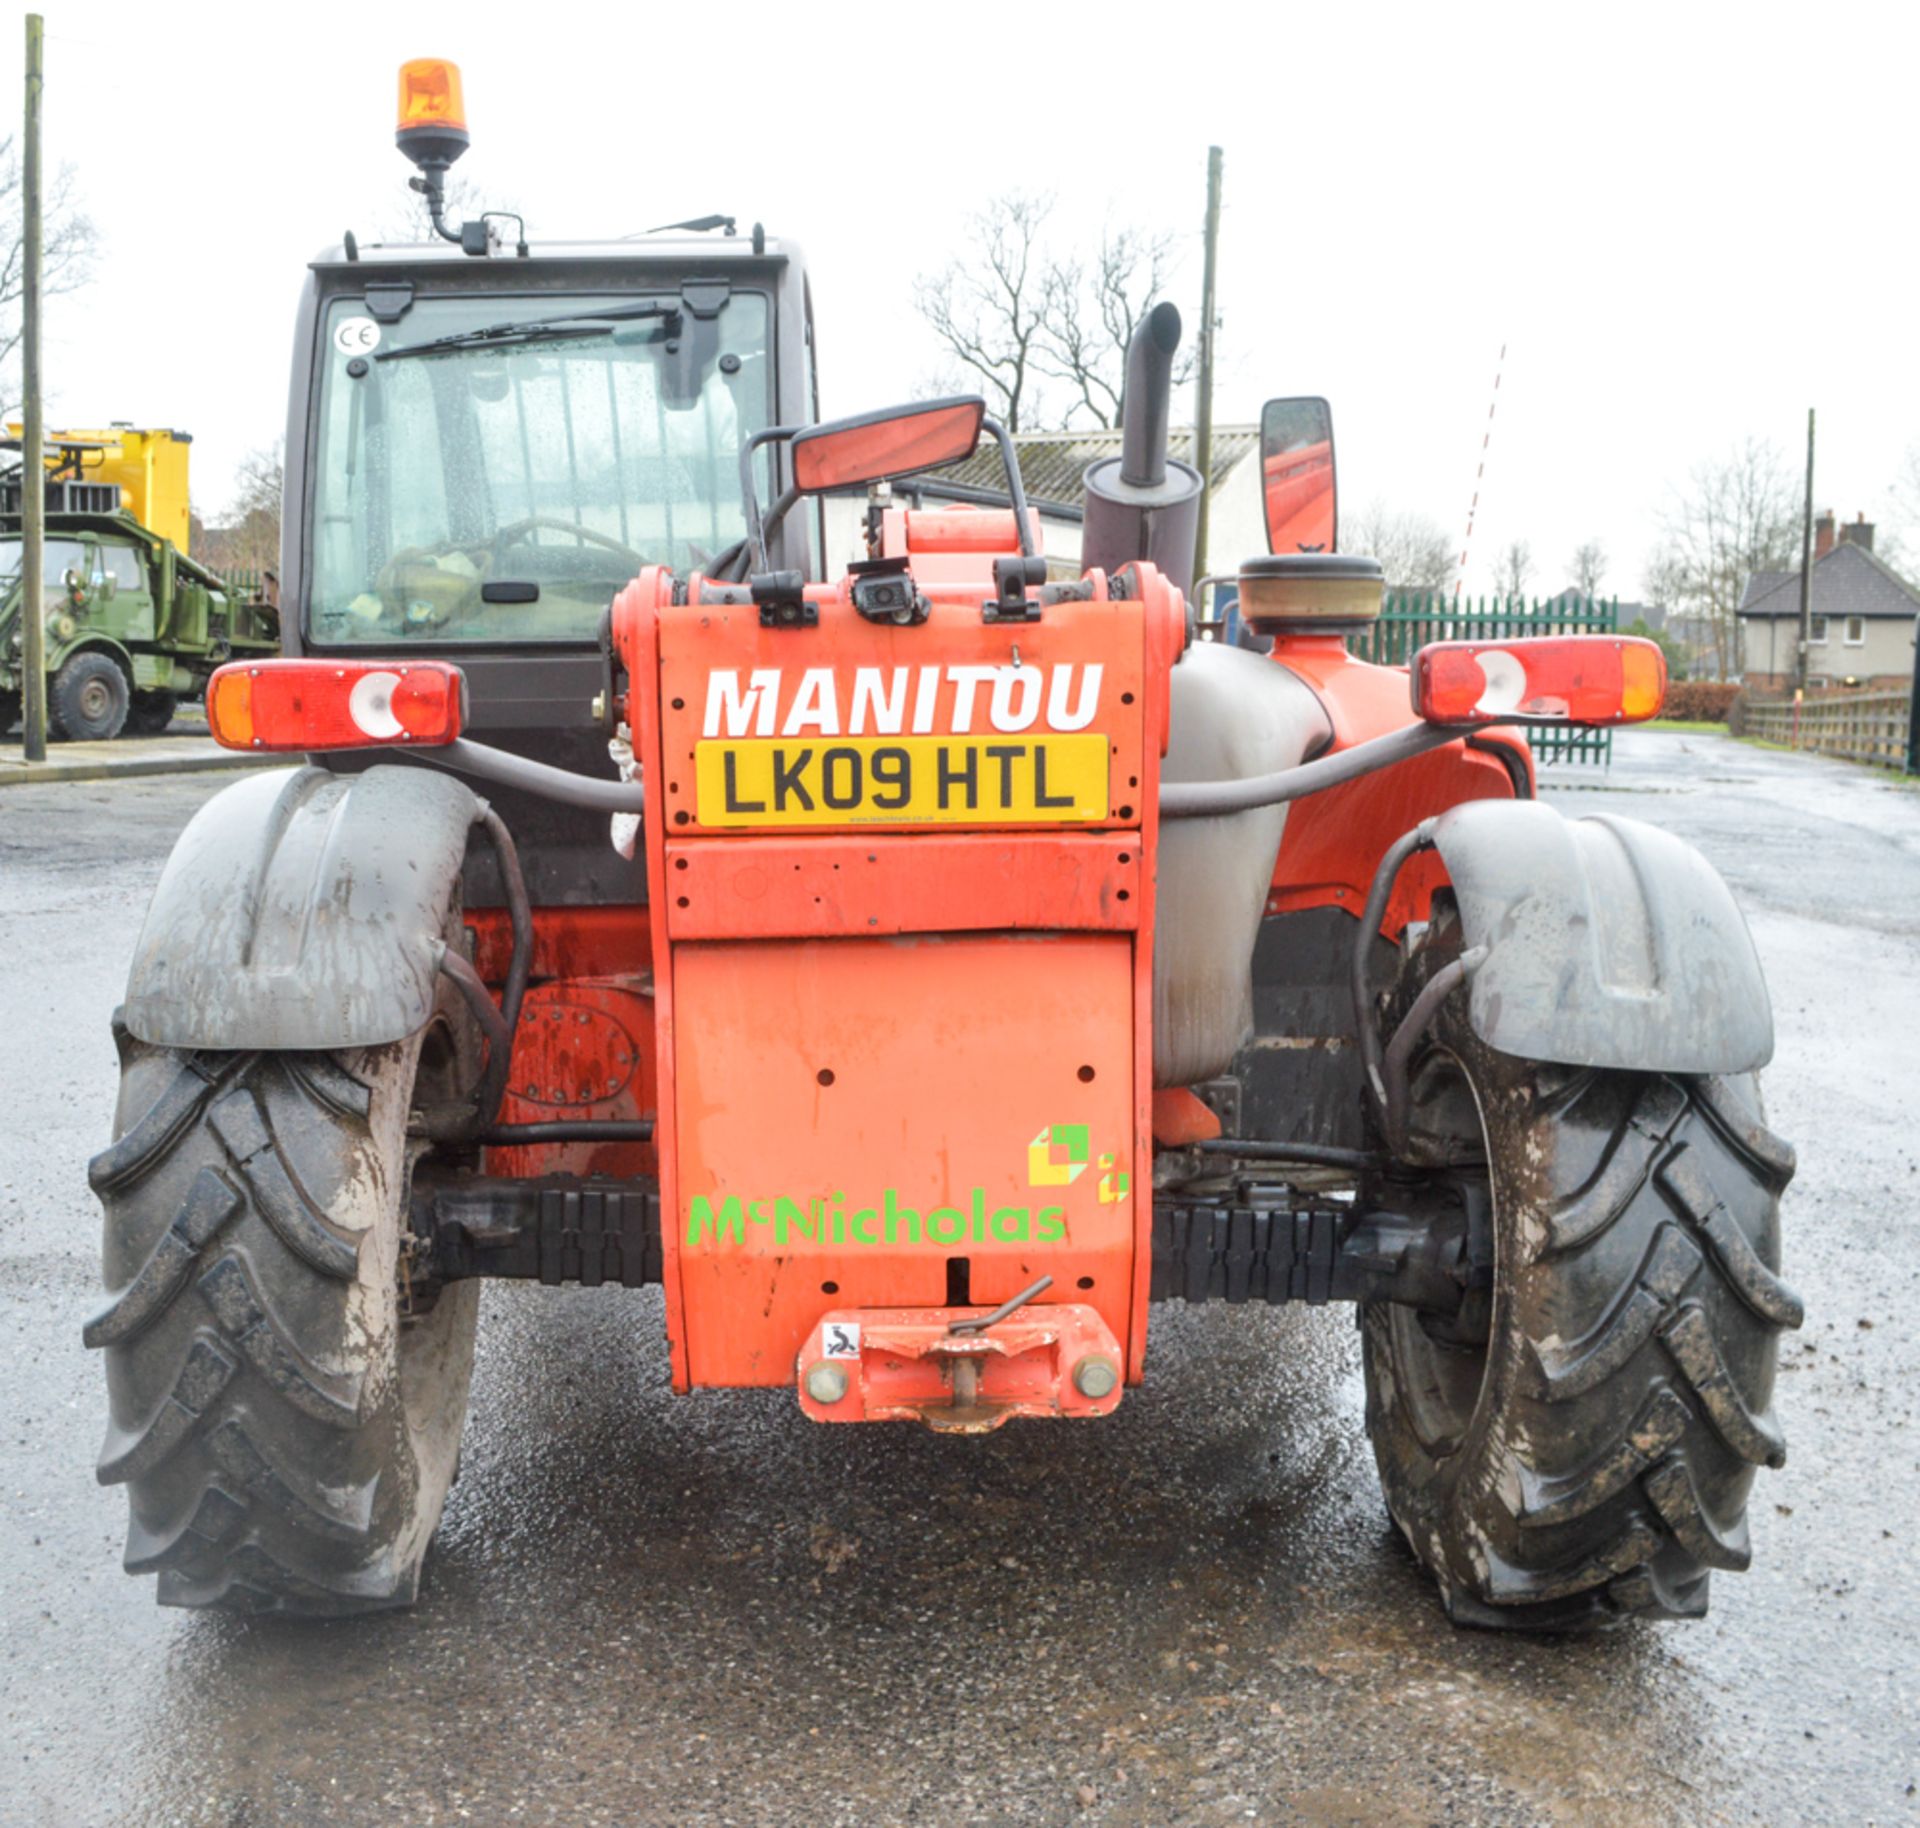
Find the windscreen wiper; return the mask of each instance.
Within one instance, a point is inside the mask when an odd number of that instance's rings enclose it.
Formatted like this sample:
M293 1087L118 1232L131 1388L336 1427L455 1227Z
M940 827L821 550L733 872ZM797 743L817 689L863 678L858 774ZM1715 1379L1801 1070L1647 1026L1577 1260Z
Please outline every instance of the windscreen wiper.
M647 319L663 319L668 335L676 334L681 314L679 305L656 302L571 312L548 318L504 322L377 352L374 359L381 362L464 348L508 345L609 334L621 323Z

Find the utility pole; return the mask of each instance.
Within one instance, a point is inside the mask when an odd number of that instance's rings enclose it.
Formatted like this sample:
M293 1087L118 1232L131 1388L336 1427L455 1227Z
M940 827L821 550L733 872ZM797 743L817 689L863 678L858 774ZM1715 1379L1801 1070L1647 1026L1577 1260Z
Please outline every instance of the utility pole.
M26 18L25 103L22 212L23 228L23 430L20 473L22 528L21 612L23 687L23 751L26 762L44 762L46 755L46 676L44 642L44 435L41 363L41 292L43 252L41 123L43 80L43 18L31 13Z
M1213 394L1215 366L1216 274L1223 161L1222 147L1209 147L1207 201L1204 232L1204 264L1197 390L1194 465L1202 480L1196 536L1195 578L1209 574L1208 543L1211 485Z
M1800 625L1796 667L1795 724L1798 724L1798 709L1807 685L1810 632L1810 581L1813 520L1813 495L1815 412L1810 406L1807 425L1807 446L1802 559L1799 590Z

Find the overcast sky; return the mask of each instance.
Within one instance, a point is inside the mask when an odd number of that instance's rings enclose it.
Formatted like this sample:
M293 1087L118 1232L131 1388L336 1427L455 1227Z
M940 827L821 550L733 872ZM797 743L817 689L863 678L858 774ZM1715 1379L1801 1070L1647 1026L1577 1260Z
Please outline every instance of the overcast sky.
M824 411L839 416L908 395L937 368L937 349L910 306L913 277L966 254L968 213L1011 186L1054 192L1056 231L1095 240L1103 219L1177 231L1188 254L1177 299L1195 327L1207 144L1225 147L1218 421L1252 420L1267 394L1322 391L1333 400L1344 500L1382 499L1463 528L1500 348L1508 348L1467 585L1480 589L1507 540L1531 541L1540 591L1560 587L1575 545L1598 537L1613 557L1605 589L1636 597L1663 500L1692 464L1751 434L1776 441L1797 466L1808 405L1820 409L1819 503L1876 517L1920 422L1915 100L1920 8L1908 5L1323 6L867 6L351 5L48 3L48 162L71 161L103 241L94 285L49 309L49 411L55 422L171 424L194 432L196 501L218 512L242 455L282 433L292 314L305 260L351 225L364 235L405 207L408 166L391 142L396 66L409 56L446 55L462 64L473 146L459 172L526 215L533 235L614 235L715 210L762 222L808 251L819 320ZM22 25L7 29L0 79L18 109Z

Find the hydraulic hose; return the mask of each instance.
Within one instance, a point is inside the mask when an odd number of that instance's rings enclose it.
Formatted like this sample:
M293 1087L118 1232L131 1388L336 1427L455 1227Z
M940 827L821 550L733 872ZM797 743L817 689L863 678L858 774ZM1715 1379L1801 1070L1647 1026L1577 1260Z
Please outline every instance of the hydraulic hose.
M652 1118L626 1120L604 1120L590 1119L494 1124L481 1131L475 1140L488 1147L520 1146L534 1144L601 1142L644 1142L653 1139L655 1124Z
M451 947L442 947L439 958L439 967L455 984L485 1034L489 1048L489 1066L499 1062L503 1078L512 1043L513 1032L505 1016L470 962Z
M531 970L534 940L531 909L517 850L508 828L493 809L487 808L478 821L494 850L510 915L513 946L499 1014L507 1032L504 1044L491 1046L486 1068L475 1098L477 1122L488 1125L496 1119L507 1083L513 1035L517 1029Z
M1299 766L1270 775L1231 781L1162 783L1158 807L1162 820L1221 816L1288 802L1319 792L1370 772L1408 760L1459 739L1460 731L1416 724Z
M1379 1108L1384 1111L1386 1100L1383 1051L1376 1019L1368 969L1373 938L1380 930L1397 875L1410 856L1433 845L1433 820L1428 818L1391 845L1381 858L1360 917L1351 966L1350 985L1358 1039L1366 1080Z
M1413 1051L1444 1000L1484 962L1489 950L1483 945L1468 949L1440 969L1422 989L1385 1050L1382 1070L1384 1079L1383 1118L1389 1145L1396 1156L1404 1157L1408 1152L1410 1096L1409 1067Z
M458 739L441 747L416 749L409 753L446 767L565 804L608 813L643 813L645 803L643 782L606 781L585 776L465 739Z
M1220 1137L1200 1140L1188 1146L1202 1153L1230 1156L1251 1162L1269 1162L1365 1170L1379 1165L1379 1157L1367 1151L1326 1144Z

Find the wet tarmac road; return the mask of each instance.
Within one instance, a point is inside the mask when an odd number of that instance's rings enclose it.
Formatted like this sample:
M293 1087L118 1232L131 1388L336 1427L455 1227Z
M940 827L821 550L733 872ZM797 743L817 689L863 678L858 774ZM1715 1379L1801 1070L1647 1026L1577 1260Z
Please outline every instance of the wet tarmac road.
M488 1287L465 1464L415 1613L349 1625L299 1626L162 1612L120 1568L125 1497L92 1483L103 1396L78 1330L97 1302L97 1215L81 1170L108 1133L115 1075L106 1028L147 893L176 831L217 777L15 789L0 806L0 1364L0 1822L67 1825L456 1823L1011 1824L1920 1822L1920 1426L1916 1406L1920 1154L1911 1114L1920 1005L1920 794L1853 769L1699 738L1627 735L1610 776L1567 769L1551 788L1567 811L1618 810L1667 824L1702 847L1734 883L1769 970L1781 1038L1768 1101L1803 1162L1787 1203L1787 1271L1809 1302L1777 1399L1791 1459L1756 1490L1753 1573L1717 1579L1710 1619L1556 1645L1454 1631L1386 1524L1363 1431L1351 1314L1156 1309L1148 1385L1099 1427L1013 1427L981 1443L948 1444L909 1430L812 1428L779 1393L672 1398L657 1295Z

